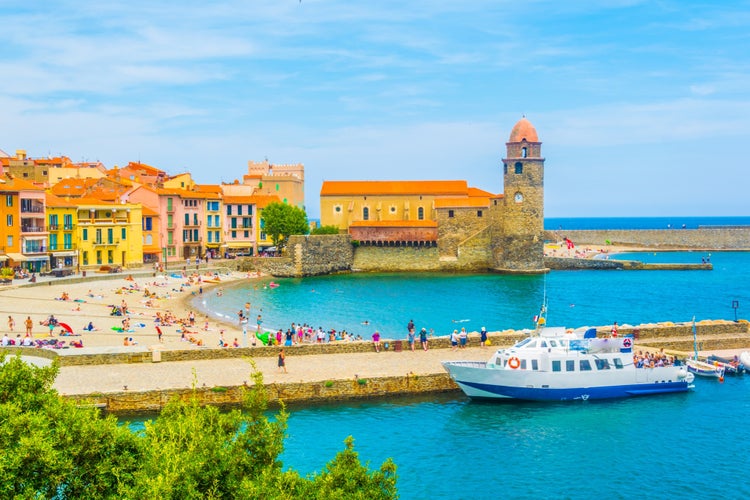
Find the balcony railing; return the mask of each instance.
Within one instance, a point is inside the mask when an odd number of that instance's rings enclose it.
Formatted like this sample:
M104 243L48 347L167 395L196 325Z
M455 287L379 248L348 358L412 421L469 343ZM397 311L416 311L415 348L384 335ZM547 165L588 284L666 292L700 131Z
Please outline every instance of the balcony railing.
M124 224L129 222L127 217L109 217L107 218L79 218L78 221L79 224Z
M39 254L46 253L47 251L47 247L43 246L41 247L25 247L22 249L22 253L27 254Z
M42 206L35 206L29 207L21 206L21 208L20 212L23 213L44 213L44 207Z
M115 240L111 242L103 241L95 241L93 242L94 246L114 246L119 245L120 241L119 240Z
M46 232L44 227L43 226L23 225L21 227L21 232L24 233L41 233Z

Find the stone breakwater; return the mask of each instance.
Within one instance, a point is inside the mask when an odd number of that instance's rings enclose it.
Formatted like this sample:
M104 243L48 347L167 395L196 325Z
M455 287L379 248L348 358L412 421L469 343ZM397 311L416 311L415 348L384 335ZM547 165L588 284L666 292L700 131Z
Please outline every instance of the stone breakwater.
M58 357L62 366L56 385L63 396L83 405L95 405L115 413L157 412L172 398L197 398L200 404L237 405L241 403L252 379L249 375L252 366L264 374L264 384L271 402L315 402L384 397L395 395L457 391L457 387L440 365L440 361L450 359L486 360L494 349L510 346L529 333L522 330L490 333L491 349L478 348L478 334L470 334L469 349L450 351L447 337L430 338L430 351L409 352L404 341L396 339L383 339L383 352L374 354L371 342L302 345L285 348L290 374L278 373L275 364L280 347L262 347L243 349L193 349L161 352L161 362L155 362L152 353L145 349L140 352L77 355L39 349L7 348L31 356ZM692 323L664 323L620 327L620 333L634 335L636 349L663 350L683 358L693 350ZM697 324L699 350L750 349L750 322L704 321ZM609 335L609 326L597 327L599 337ZM111 376L114 381L107 386L106 379Z
M703 227L696 229L633 230L565 230L545 231L544 238L549 241L560 241L564 238L570 239L577 245L595 245L605 249L608 244L614 245L644 247L666 250L750 250L750 227L742 226L738 227Z

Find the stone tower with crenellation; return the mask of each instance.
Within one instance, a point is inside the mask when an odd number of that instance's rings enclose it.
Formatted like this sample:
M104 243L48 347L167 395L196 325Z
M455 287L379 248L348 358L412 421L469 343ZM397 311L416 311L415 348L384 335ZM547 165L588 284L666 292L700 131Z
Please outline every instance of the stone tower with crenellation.
M541 154L541 145L534 127L525 117L516 123L511 132L509 140L506 144L506 157L503 161L504 194L502 198L494 200L496 208L493 214L492 250L494 269L501 272L522 273L536 273L545 271L543 255L544 247L543 233L544 213L544 159Z

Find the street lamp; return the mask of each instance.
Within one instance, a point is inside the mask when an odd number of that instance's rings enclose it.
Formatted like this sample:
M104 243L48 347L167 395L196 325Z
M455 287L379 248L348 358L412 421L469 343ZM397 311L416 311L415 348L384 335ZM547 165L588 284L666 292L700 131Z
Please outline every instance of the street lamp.
M738 321L737 316L737 310L739 307L739 301L737 300L733 300L732 303L732 308L734 309L735 321L736 322Z

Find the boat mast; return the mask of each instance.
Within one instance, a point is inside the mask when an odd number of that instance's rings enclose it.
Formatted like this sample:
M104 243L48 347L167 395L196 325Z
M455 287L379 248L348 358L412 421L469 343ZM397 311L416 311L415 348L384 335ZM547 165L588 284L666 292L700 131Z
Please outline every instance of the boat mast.
M694 340L694 358L697 362L698 359L697 340L697 333L695 321L695 316L693 316L692 323L692 329Z
M540 309L539 314L535 318L535 334L538 336L541 329L546 325L547 311L547 306L546 279L546 273L544 277L543 296L543 300Z

